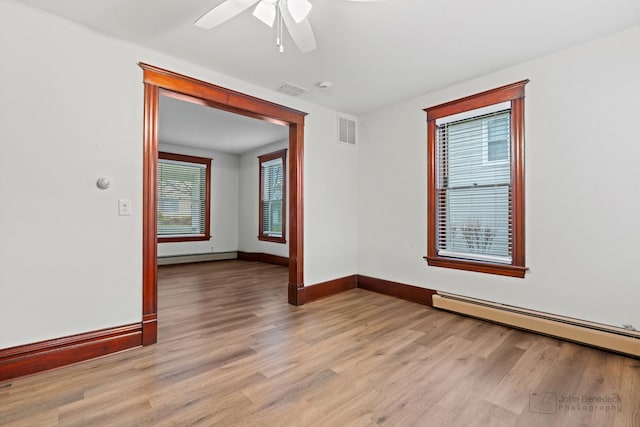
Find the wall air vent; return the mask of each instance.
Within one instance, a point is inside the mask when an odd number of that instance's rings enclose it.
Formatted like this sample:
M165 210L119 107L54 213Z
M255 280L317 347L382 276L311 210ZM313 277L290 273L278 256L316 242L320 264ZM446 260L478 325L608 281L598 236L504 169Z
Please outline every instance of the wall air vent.
M356 121L342 117L338 117L338 141L345 144L356 145Z
M277 89L277 91L291 96L298 96L308 91L308 90L299 86L289 83L284 82Z

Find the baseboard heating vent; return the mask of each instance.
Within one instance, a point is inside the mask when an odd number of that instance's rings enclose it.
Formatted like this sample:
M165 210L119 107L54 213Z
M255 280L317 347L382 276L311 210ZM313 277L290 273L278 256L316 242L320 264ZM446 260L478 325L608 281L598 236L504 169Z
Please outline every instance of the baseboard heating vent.
M216 252L212 253L190 254L158 257L157 262L158 265L167 265L188 263L201 262L224 260L237 259L238 257L237 251L232 251L228 252Z
M434 307L526 330L560 338L634 356L640 358L640 332L587 321L530 310L442 292L438 292L433 298Z

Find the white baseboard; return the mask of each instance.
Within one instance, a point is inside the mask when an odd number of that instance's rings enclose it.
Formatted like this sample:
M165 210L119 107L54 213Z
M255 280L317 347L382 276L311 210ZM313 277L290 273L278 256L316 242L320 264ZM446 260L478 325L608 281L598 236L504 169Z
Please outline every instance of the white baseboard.
M192 254L169 256L158 257L157 265L166 265L209 261L226 260L237 259L238 256L237 251L232 251L228 252L205 253L199 254Z

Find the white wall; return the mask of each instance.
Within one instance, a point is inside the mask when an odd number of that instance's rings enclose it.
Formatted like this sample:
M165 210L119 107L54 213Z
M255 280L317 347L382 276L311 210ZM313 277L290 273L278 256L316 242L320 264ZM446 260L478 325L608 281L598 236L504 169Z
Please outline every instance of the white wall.
M286 139L242 154L240 161L239 213L238 226L238 251L264 253L286 257L289 257L289 246L290 230L288 225L289 218L287 215L286 244L258 240L258 218L259 212L258 199L259 195L258 176L258 156L280 150L288 148L290 140ZM286 174L287 204L286 208L288 215L289 195L289 167L290 155L287 151L287 169Z
M354 274L351 266L357 264L358 180L358 147L337 142L337 114L325 109L321 114L316 114L307 117L305 136L305 159L317 159L317 161L305 161L304 178L305 203L304 207L305 237L304 255L305 265L305 284L308 285ZM316 265L331 266L331 271L317 269ZM354 118L344 114L340 115L346 118ZM305 197L313 193L314 197Z
M358 273L362 274L612 325L632 324L640 330L640 277L637 273L640 200L637 196L640 185L640 148L637 125L640 106L640 27L636 27L532 62L497 72L397 104L361 118L361 141L359 153ZM525 101L526 249L528 271L525 280L428 266L422 258L426 253L426 115L421 109L528 78Z
M162 243L158 245L158 256L168 256L233 251L238 250L238 208L239 156L215 151L169 144L159 142L159 150L172 153L202 157L212 159L211 170L210 230L212 237L209 241L183 242Z
M9 2L0 2L0 174L0 198L3 202L0 215L0 348L141 321L142 223L141 215L143 84L138 62L145 62L309 113L305 130L305 284L311 284L356 273L356 151L344 152L335 142L335 122L336 112L263 88L103 34L25 6ZM117 213L117 199L132 199L133 217L120 217ZM99 176L109 176L113 184L109 190L99 191L94 184Z

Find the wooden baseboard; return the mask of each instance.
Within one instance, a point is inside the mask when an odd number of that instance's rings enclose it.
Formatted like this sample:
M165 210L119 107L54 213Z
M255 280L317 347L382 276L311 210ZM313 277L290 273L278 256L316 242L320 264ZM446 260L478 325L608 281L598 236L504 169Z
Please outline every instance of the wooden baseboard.
M355 288L359 288L407 300L413 302L429 306L433 306L432 296L437 292L434 290L362 275L352 275L309 286L303 288L304 295L297 299L309 302Z
M403 299L413 302L429 306L433 306L432 296L437 292L434 290L405 284L367 276L357 275L357 287L363 289Z
M300 306L305 304L306 300L306 288L303 286L299 286L295 283L289 282L288 285L288 303L295 306Z
M146 346L154 344L157 342L157 313L143 315L142 328L142 345Z
M0 350L0 381L5 381L18 377L48 370L140 346L142 345L142 323L136 323L128 325L79 334Z
M345 291L357 288L357 275L352 275L328 281L305 287L306 302L310 302Z
M259 262L267 263L272 264L279 265L287 267L289 266L289 258L270 254L262 253L249 252L237 251L237 258L241 260Z

